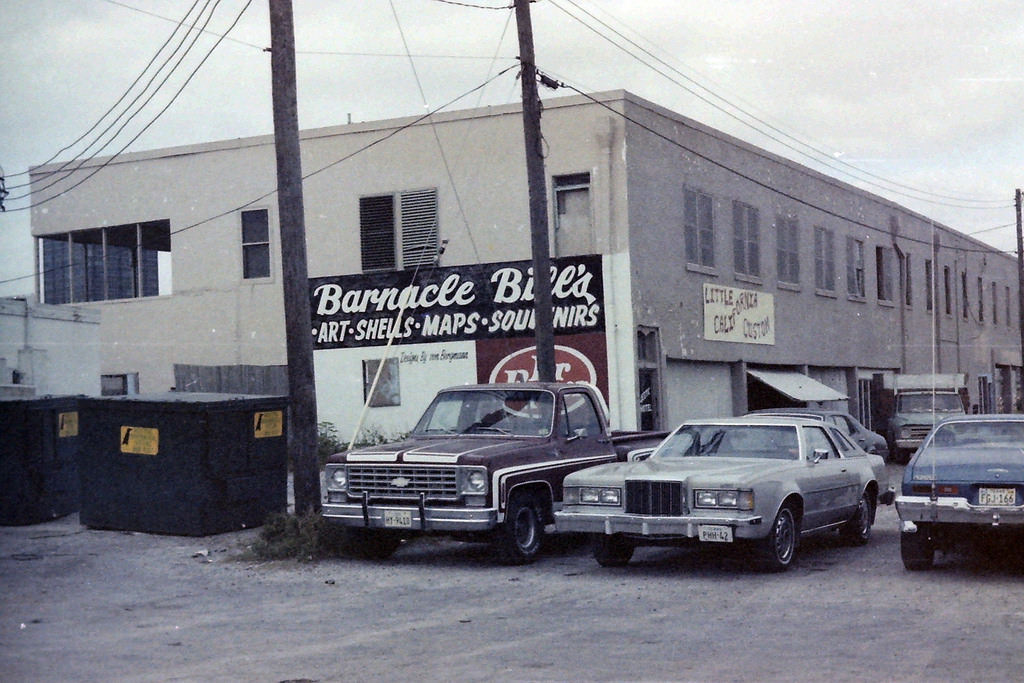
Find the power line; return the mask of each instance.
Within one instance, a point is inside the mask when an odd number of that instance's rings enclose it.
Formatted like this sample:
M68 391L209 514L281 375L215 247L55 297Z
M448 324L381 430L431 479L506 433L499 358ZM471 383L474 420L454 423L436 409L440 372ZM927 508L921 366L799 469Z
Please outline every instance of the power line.
M559 86L567 88L608 111L690 154L775 194L838 219L890 237L893 236L887 231L849 216L845 216L830 209L823 207L784 191L685 145L677 140L652 128L646 124L631 117L624 112L617 111L606 103L579 89L562 81L546 76ZM998 250L994 248L984 249L972 249L943 245L965 253L1000 253L1011 254L1012 252ZM904 235L898 235L899 239L914 243L924 244L931 247L931 242L914 238ZM662 114L641 103L637 103L638 106L658 116Z
M214 44L163 108L134 136L113 155L107 158L77 182L44 199L17 210L23 210L36 207L49 202L63 195L84 183L116 159L167 111L216 49L220 45L224 38L222 37ZM233 29L253 1L248 0L245 5L228 28L228 32ZM77 166L75 170L79 170L85 161Z
M801 140L735 104L679 70L578 5L572 0L565 0L577 9L620 38L717 100L763 126L812 151L819 156L814 156L792 145L726 109L699 92L695 91L633 53L564 8L556 0L552 0L552 5L580 24L642 64L724 114L794 152L841 173L853 175L850 171L838 168L831 162L836 162L856 172L911 191L923 195L973 204L994 204L990 206L973 206L914 196L862 178L857 179L875 187L919 201L965 209L1002 209L1011 206L1002 200L967 198L940 194L906 185L883 177L853 165Z
M119 114L84 148L80 154L62 164L56 169L45 173L46 183L33 189L37 193L50 188L72 175L108 147L157 95L194 47L201 33L195 33L192 42L181 51L189 35L209 7L211 0L206 0L206 3L178 44L152 75L140 92L130 101L125 109ZM157 78L176 55L177 61L137 109L127 117L105 143L87 156L81 156L102 140L146 93ZM204 23L204 27L209 24L221 1L217 0ZM140 80L149 66L148 64L132 86ZM29 197L32 191L14 198L21 199ZM130 88L118 101L119 103L130 92ZM167 42L178 32L176 27ZM102 116L90 131L103 120ZM73 163L74 167L66 171ZM26 187L29 183L21 186Z

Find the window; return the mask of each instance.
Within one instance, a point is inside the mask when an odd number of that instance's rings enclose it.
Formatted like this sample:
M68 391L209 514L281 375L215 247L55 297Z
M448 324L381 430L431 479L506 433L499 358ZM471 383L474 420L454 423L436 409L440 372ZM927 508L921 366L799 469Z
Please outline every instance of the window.
M931 260L925 260L924 267L924 273L926 289L926 311L933 311L934 303L933 265Z
M1005 318L1007 326L1011 326L1011 316L1010 287L1006 285L1005 292L1005 300L1006 304L1005 313Z
M90 229L41 237L41 260L40 265L44 303L59 304L155 296L160 294L160 269L170 265L166 260L161 266L162 254L170 254L170 222L165 220Z
M952 294L951 275L949 266L943 266L943 277L944 297L945 301L944 306L945 315L952 315Z
M593 249L593 228L590 203L590 173L580 173L553 177L555 213L554 229L555 255L559 256L591 253Z
M998 325L998 308L997 285L994 281L991 285L992 313L992 321L993 325Z
M961 275L961 298L962 296L961 315L964 320L968 320L969 316L968 288L967 279L967 273L963 272Z
M126 374L119 374L101 375L101 396L132 395L139 393L139 380L138 373L128 373Z
M637 331L637 363L639 391L638 402L641 430L651 430L658 429L661 424L659 392L660 388L659 370L661 354L658 329L640 327Z
M982 277L977 277L977 289L978 311L978 322L983 324L985 311L984 306L984 287Z
M402 269L434 264L439 256L437 194L435 189L362 197L359 202L359 213L362 271Z
M815 287L820 290L835 291L834 231L818 226L815 230Z
M900 280L904 304L908 307L912 306L912 281L911 254L903 254L900 260Z
M597 410L588 394L583 392L569 392L564 395L564 402L563 406L566 430L565 434L568 438L573 436L598 438L602 436L602 425L598 415Z
M798 231L798 223L795 217L781 215L776 217L777 247L777 259L778 279L783 282L799 284Z
M243 279L265 278L270 276L269 212L265 209L241 211L242 235Z
M893 279L892 256L892 250L885 247L878 246L876 249L876 264L877 298L881 301L893 301Z
M703 193L689 189L684 189L684 238L686 259L690 263L708 267L714 267L714 246L713 207L711 197Z
M847 266L847 290L849 295L861 298L865 298L865 279L864 242L848 236L846 242Z
M807 446L807 458L810 459L814 457L815 451L825 451L822 455L822 459L837 458L838 454L822 427L803 427Z
M738 273L756 277L760 276L759 237L759 214L757 209L753 207L738 201L733 201L733 215L734 269Z
M399 372L399 358L392 357L385 360L375 359L369 359L363 360L363 376L364 402L369 396L369 407L397 406L401 404L400 397ZM375 378L377 382L374 388L374 382ZM373 389L372 397L369 393Z

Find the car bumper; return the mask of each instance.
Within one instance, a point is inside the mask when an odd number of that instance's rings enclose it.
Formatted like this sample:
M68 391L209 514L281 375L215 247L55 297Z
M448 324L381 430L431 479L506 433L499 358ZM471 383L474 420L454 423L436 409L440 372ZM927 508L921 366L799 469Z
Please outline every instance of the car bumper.
M701 525L731 526L734 538L762 538L770 531L762 522L762 517L756 515L674 516L670 517L638 515L623 513L593 512L563 510L555 513L556 530L560 532L580 532L600 534L613 534L620 533L639 536L666 538L698 538Z
M913 438L909 439L895 439L895 447L902 450L916 450L923 442L924 438Z
M497 510L492 508L438 507L398 505L390 504L385 505L354 503L323 503L321 513L322 517L333 523L350 526L386 529L421 531L484 531L495 528L497 524ZM407 514L409 525L393 523L395 518L402 518L403 522Z
M964 497L944 497L934 500L927 496L900 496L896 497L895 504L901 521L963 524L1002 525L1024 525L1024 506L1007 507L1001 506L979 506L970 504Z

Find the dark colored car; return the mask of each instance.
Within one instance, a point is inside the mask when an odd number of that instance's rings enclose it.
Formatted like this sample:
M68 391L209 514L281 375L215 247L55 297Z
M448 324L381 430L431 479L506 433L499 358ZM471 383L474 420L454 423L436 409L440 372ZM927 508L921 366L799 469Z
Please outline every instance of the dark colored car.
M889 457L889 449L884 436L870 430L848 413L835 410L796 407L798 408L782 408L757 410L747 414L773 415L816 418L831 423L868 453L879 455L888 461Z
M987 540L1004 541L1024 533L1024 415L964 415L939 422L906 467L900 494L895 501L901 522L901 557L907 570L929 569L933 564L936 551L944 551L960 545L976 544ZM1018 545L1011 544L1009 552L1016 553Z

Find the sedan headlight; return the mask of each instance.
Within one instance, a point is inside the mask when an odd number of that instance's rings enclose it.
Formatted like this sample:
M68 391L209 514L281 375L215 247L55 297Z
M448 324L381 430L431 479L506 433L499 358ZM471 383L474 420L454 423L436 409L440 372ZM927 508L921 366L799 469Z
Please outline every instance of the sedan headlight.
M325 479L326 487L331 490L345 490L347 486L347 474L344 466L327 468L325 475Z
M563 495L564 503L569 504L600 505L621 506L621 487L589 487L565 487Z
M743 510L754 510L754 492L749 490L727 489L696 489L694 493L695 508L723 508Z

